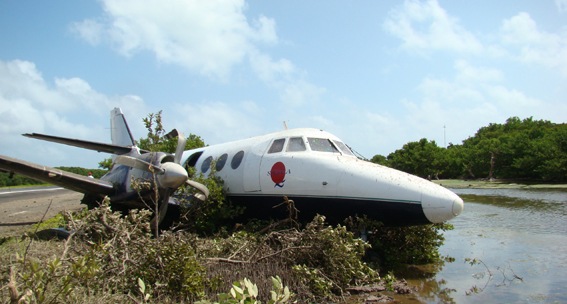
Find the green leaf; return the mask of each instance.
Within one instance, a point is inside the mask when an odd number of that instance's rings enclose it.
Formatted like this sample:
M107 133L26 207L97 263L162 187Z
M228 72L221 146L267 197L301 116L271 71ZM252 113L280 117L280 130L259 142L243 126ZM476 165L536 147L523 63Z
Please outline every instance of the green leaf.
M144 295L146 287L145 284L142 279L138 278L138 283L140 292Z

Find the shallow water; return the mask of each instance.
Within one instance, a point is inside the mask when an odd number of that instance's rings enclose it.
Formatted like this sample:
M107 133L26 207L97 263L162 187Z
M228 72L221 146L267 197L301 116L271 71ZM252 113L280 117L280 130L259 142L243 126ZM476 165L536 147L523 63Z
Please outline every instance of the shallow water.
M448 303L567 303L567 192L559 190L485 189L451 189L463 198L466 204L463 214L451 221L456 229L445 232L446 242L440 249L441 254L454 258L454 262L447 262L442 265L432 265L414 270L415 277L407 281L419 289L418 293L405 299L403 302ZM473 260L472 266L466 259Z

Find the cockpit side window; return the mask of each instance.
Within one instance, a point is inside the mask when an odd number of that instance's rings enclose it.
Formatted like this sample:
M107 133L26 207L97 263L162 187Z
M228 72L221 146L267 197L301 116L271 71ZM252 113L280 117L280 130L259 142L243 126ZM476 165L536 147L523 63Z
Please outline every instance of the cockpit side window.
M195 166L199 158L203 153L203 151L199 151L201 152L197 152L189 156L185 164L185 168L186 170L190 168Z
M278 139L274 140L268 152L269 153L277 153L282 151L285 142L285 138L281 138L283 139Z
M308 141L311 148L311 150L315 151L324 152L339 153L338 149L335 146L329 139L323 138L308 138Z
M306 148L305 143L302 137L294 137L289 139L286 150L288 152L295 152L306 151Z
M340 149L343 154L347 155L354 156L354 155L348 146L343 143L343 142L335 140L333 140L333 143Z

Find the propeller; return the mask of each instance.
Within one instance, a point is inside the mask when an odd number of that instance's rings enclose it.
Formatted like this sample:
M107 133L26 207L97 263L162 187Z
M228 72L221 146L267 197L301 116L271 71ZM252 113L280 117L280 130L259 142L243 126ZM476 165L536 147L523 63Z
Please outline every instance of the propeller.
M204 185L195 181L188 179L188 173L180 163L186 143L186 139L183 134L174 129L164 136L169 139L178 136L178 141L174 157L174 161L165 162L157 165L136 157L124 155L120 155L115 158L115 163L157 174L156 176L157 183L160 189L161 203L159 205L158 216L155 216L151 221L153 228L157 223L161 223L166 214L170 195L178 188L184 184L186 184L198 190L198 193L194 194L195 198L205 202L209 195L209 189Z
M177 131L177 129L173 129L173 130L164 136L167 138L171 138L177 136L178 138L178 142L175 153L174 157L174 161L176 164L180 164L183 152L186 145L186 139L182 133ZM195 181L187 179L185 182L190 186L198 190L201 193L197 193L193 196L201 201L205 201L209 197L209 189L204 185Z

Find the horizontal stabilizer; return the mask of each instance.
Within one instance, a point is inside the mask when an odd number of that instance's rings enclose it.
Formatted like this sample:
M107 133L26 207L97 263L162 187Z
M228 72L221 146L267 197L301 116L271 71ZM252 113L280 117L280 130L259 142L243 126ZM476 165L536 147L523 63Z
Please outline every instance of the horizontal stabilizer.
M100 152L104 152L118 155L127 154L132 151L132 147L121 146L110 144L96 142L77 139L73 139L55 136L47 135L36 133L25 133L24 136L37 139L54 142L67 145L88 149Z
M78 192L88 194L95 194L103 196L116 194L112 183L65 171L40 165L25 161L1 155L0 156L0 170L12 172L36 179L41 181L59 186Z

